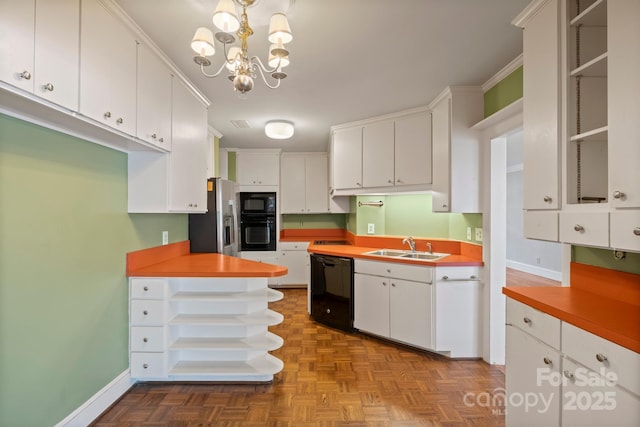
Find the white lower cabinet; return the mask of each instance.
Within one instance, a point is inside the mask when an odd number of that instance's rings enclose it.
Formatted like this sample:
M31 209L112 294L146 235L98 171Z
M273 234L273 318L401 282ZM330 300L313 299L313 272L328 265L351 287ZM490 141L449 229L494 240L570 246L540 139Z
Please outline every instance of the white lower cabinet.
M268 327L282 322L284 316L268 309L268 303L282 299L283 293L267 288L267 278L130 278L130 369L132 378L149 381L271 381L274 375L283 368L283 362L268 353L284 345L281 338L268 331Z
M238 257L258 262L269 264L279 265L278 251L244 251L238 253ZM281 275L278 277L272 277L268 278L268 286L274 286L278 285L282 279Z
M363 331L421 348L430 349L432 332L431 322L432 302L432 281L433 267L428 267L371 261L356 259L354 263L354 327Z
M288 274L279 278L279 286L298 286L302 285L308 288L310 279L309 255L307 251L310 242L283 242L279 244L280 248L277 259L279 264L288 268Z
M605 425L626 426L640 426L640 354L511 299L507 299L506 368L506 426L601 426Z

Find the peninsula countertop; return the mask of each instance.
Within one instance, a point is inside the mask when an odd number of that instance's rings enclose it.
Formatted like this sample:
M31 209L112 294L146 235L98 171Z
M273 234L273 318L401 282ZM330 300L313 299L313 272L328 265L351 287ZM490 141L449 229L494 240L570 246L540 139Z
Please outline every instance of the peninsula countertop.
M190 253L189 240L172 244L160 246L133 252L127 253L127 277L274 277L286 275L288 271L286 267L258 262L215 253Z

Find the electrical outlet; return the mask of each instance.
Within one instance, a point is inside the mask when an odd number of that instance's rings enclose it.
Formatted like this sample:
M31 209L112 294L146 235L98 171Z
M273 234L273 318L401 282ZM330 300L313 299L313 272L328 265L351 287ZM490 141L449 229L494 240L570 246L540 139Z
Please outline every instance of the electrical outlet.
M471 227L467 227L466 232L466 237L468 241L472 240L472 232Z
M162 245L167 245L168 243L168 231L163 231L162 234Z
M476 228L475 231L475 240L479 242L482 242L483 239L482 228Z
M375 224L373 223L368 223L367 232L369 234L374 234L375 232Z

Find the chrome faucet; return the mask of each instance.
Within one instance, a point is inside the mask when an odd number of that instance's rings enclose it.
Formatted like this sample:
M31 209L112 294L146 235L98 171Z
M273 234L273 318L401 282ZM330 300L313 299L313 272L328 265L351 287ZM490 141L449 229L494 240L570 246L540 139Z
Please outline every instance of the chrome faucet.
M402 243L404 244L408 243L410 247L411 252L415 252L415 242L413 238L414 237L409 236L409 237L403 239Z
M431 254L433 254L432 244L429 242L426 243L426 244L428 252Z

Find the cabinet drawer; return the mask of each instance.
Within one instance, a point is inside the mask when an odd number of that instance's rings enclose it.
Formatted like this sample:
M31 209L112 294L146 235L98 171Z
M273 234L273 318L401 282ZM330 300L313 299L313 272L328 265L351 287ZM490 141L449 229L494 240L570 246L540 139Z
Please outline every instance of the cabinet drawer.
M130 346L130 351L155 352L162 352L165 347L165 329L162 327L131 327L130 336L131 341Z
M300 251L306 251L309 245L309 242L280 242L279 245L279 249L282 251L293 251L297 250Z
M556 349L560 349L560 339L561 321L556 318L539 311L531 307L512 299L508 298L506 305L506 320L508 325L512 325L526 332L542 341L548 345Z
M165 297L166 281L165 279L159 279L135 278L130 280L130 286L131 298L140 299L162 299Z
M389 262L382 262L354 259L354 269L356 273L360 273L386 277L390 277L413 281L432 283L433 277L433 267L419 266Z
M138 326L159 326L163 324L164 320L164 301L152 300L132 300L131 302L130 319L131 325Z
M166 358L165 353L154 353L132 352L130 358L130 372L132 378L165 378L167 370L166 367Z
M526 238L558 242L558 211L524 211L524 235Z
M640 354L565 322L562 323L562 351L569 357L597 372L604 368L608 372L614 372L617 384L640 396Z
M620 211L611 213L610 230L610 244L611 248L634 251L640 251L640 210L633 210L631 211Z
M562 212L560 215L560 226L559 230L561 242L578 244L590 246L609 247L609 217L607 212L588 212Z

